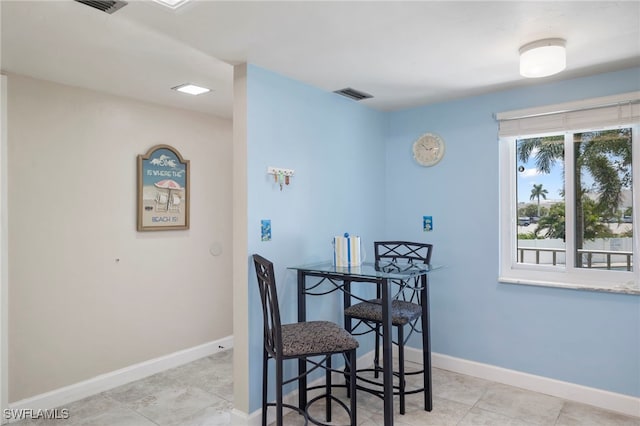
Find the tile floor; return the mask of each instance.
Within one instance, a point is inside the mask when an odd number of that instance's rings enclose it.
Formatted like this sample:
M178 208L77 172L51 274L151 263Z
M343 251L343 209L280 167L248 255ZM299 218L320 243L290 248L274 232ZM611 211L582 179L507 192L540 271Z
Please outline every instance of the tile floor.
M232 373L232 351L228 350L73 403L61 408L68 408L70 416L68 420L24 420L13 425L98 426L149 426L160 425L209 426L230 424L230 413L233 406ZM434 411L423 412L421 394L408 396L406 415L395 414L395 426L455 425L460 426L476 425L499 426L553 425L558 426L640 426L640 418L627 416L545 395L438 369L433 369ZM358 392L358 426L377 426L382 424L382 404L380 399L364 392ZM301 425L305 422L297 413L291 412L285 416L285 425ZM344 416L337 408L334 412L334 422L344 424ZM319 403L312 411L319 412L322 408ZM416 375L409 382L420 380Z

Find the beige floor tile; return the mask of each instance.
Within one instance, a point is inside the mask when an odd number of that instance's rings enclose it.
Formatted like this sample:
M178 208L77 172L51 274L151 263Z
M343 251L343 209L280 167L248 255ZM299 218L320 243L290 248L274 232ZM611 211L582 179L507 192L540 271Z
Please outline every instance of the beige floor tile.
M305 418L295 411L291 411L283 415L283 426L305 426ZM275 421L268 424L271 426L277 425ZM269 410L274 410L273 416L275 420L275 407Z
M73 426L72 419L58 419L30 418L26 418L22 417L22 419L8 423L12 426Z
M504 415L484 410L475 407L472 408L458 424L457 426L530 426L533 424L523 420L510 418Z
M191 415L178 420L173 424L176 426L219 426L230 425L231 421L231 412L234 406L228 401L221 400L216 404L207 407Z
M173 385L165 388L137 401L130 405L132 409L159 425L170 425L179 424L183 419L188 418L207 407L224 401L217 397L207 393L200 389L195 387L187 387L180 385Z
M110 390L105 392L105 395L114 400L129 405L129 406L134 405L138 401L156 393L160 392L170 386L177 386L178 382L168 374L160 373L148 377Z
M487 390L477 403L475 407L488 411L504 415L510 418L524 420L533 424L540 425L554 425L559 415L564 401L558 398L509 386L495 383L489 386Z
M94 416L88 416L74 425L85 426L155 426L156 424L138 413L120 404L119 406Z
M408 404L405 415L399 415L397 401L395 401L394 409L394 425L423 426L454 426L458 424L466 414L470 410L471 406L458 403L454 401L436 398L434 401L434 406L431 412L424 411L424 408L418 408L413 404ZM377 425L382 425L384 418L382 412L375 414L373 420L378 422Z
M70 420L76 423L85 418L97 416L103 413L117 408L121 406L118 402L109 397L104 392L69 404L60 408L67 408L69 412L69 420Z
M640 418L627 416L591 406L572 402L565 402L559 416L556 426L599 426L603 425L610 426L640 426Z
M12 424L22 426L30 426L34 425L41 426L102 426L106 425L113 426L153 426L156 424L122 404L108 397L103 393L79 400L58 409L67 408L69 415L68 419L49 420L45 419L30 419Z
M163 375L169 379L184 385L199 388L206 392L217 396L228 401L233 401L233 385L232 370L229 366L206 357L189 364L168 371Z
M432 375L433 389L434 396L445 399L447 399L469 405L473 405L477 403L487 390L491 382L485 380L440 369L433 369Z
M341 406L337 403L333 402L332 405L331 420L331 424L347 425L350 424L350 420L349 413ZM308 412L309 416L319 422L323 423L327 423L327 421L325 409L326 405L323 400L319 400L317 404L312 404L309 408ZM349 408L348 403L344 403L348 406L346 407Z

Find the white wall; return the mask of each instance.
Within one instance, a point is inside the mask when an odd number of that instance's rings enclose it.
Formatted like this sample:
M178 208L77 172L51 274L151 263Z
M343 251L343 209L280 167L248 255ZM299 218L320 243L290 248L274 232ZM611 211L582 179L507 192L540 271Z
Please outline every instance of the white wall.
M153 358L232 335L232 208L232 122L209 115L179 110L9 74L8 81L9 277L9 402L13 402ZM136 157L157 144L170 144L191 162L191 216L189 231L136 232ZM222 246L222 254L214 257L209 252L213 244Z

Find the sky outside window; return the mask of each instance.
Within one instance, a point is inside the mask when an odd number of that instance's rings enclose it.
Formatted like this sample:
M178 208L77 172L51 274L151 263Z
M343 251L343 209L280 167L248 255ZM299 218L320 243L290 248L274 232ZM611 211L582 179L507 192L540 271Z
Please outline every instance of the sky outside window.
M564 165L562 160L554 160L548 173L541 172L537 167L536 158L539 151L536 147L532 152L527 162L517 161L518 168L517 177L517 199L518 203L537 203L537 199L531 200L531 192L534 185L542 185L543 189L547 189L546 201L555 201L559 202L563 200L562 192L564 189L564 180L563 171ZM542 204L545 200L542 197L540 201ZM564 144L561 141L556 143Z

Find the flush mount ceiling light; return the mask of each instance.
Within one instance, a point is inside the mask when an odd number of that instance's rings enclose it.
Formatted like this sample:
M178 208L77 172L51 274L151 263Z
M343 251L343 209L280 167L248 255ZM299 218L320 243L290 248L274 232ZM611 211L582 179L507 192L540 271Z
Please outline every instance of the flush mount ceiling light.
M172 9L176 9L185 4L191 0L153 0L156 2L164 6L168 7Z
M212 90L210 89L187 83L188 84L183 84L172 88L172 90L175 90L180 92L189 94L194 95L198 95L209 92Z
M559 38L552 38L535 41L527 44L520 48L520 74L525 77L530 78L536 78L549 76L560 72L566 68L566 41Z

